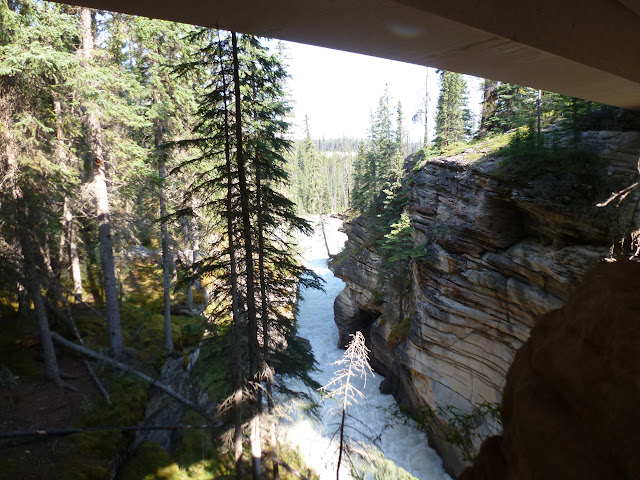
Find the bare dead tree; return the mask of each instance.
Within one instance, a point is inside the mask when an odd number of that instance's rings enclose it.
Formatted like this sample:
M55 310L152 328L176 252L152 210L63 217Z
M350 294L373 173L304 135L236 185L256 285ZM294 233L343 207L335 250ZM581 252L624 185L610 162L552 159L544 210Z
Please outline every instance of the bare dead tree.
M335 415L340 415L341 419L339 429L340 434L338 459L336 471L336 480L339 480L339 472L346 446L346 438L345 433L347 413L350 406L357 404L359 399L364 398L364 394L354 385L354 379L359 378L363 379L366 385L367 372L373 374L372 370L369 364L368 349L365 344L365 339L361 332L357 331L355 335L351 335L352 339L349 343L343 357L333 364L341 367L335 374L332 380L320 390L326 392L325 399L332 398L338 400L339 405L330 411Z

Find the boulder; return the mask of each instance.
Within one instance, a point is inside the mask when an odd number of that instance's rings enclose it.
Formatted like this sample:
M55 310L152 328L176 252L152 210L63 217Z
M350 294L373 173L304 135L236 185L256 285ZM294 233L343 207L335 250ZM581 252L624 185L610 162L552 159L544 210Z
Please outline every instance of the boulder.
M588 273L560 310L549 313L537 322L524 346L519 350L507 376L502 409L504 433L498 449L495 439L485 442L472 467L459 478L464 480L485 479L501 480L556 479L578 478L582 480L629 479L640 478L640 408L640 278L640 264L626 261L600 264ZM504 465L499 469L493 469L495 465Z

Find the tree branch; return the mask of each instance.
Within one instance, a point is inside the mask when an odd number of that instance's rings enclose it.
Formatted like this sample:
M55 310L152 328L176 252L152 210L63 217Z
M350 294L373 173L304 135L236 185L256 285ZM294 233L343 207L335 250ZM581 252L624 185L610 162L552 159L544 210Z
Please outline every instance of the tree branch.
M11 439L26 437L37 437L42 438L56 436L63 436L76 433L93 432L116 431L128 432L129 431L177 430L196 429L206 429L211 428L211 425L185 425L163 426L143 426L123 426L101 427L68 428L47 430L39 429L0 433L0 440Z
M302 480L310 480L306 476L297 470L290 466L285 462L279 458L278 457L274 457L274 461L280 465L288 471L297 477Z

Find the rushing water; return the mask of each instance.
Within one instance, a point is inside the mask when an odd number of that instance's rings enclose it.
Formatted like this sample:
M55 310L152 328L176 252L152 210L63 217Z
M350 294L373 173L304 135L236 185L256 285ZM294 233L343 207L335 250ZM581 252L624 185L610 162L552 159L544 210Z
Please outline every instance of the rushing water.
M409 420L406 424L393 419L391 412L395 410L395 403L392 395L383 395L378 391L382 376L375 374L367 376L366 383L358 382L357 387L365 394L358 404L349 408L349 415L355 418L349 421L360 430L367 430L376 434L383 432L377 446L388 459L420 480L451 480L443 470L441 458L428 446L426 435ZM319 369L313 376L322 385L328 385L338 367L332 364L342 358L344 351L337 348L338 334L333 318L333 303L335 298L344 287L344 283L333 275L327 267L327 253L319 227L315 235L303 241L305 263L325 281L325 292L312 290L304 291L299 306L298 322L300 335L310 340ZM288 422L285 431L288 442L298 446L307 464L320 474L322 480L335 478L335 471L337 460L337 423L339 419L335 401L327 400L321 403L322 422L316 422L301 413L294 413L294 420ZM341 250L347 237L337 230L341 223L338 219L328 218L326 230L330 250L333 255ZM341 478L349 478L348 468L343 464ZM398 478L402 475L397 472L387 478ZM373 468L380 472L380 465ZM373 465L370 460L363 463ZM374 478L370 472L366 477ZM371 441L363 440L370 445ZM362 422L366 427L357 423Z

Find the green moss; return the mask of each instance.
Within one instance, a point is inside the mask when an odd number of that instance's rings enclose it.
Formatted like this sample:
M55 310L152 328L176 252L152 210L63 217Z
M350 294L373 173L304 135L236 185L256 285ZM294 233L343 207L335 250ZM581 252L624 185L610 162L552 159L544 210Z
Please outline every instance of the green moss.
M191 317L181 316L172 316L172 323L176 325L182 338L182 344L184 347L197 345L202 341L205 331L205 319L200 316Z
M111 463L121 450L125 448L134 437L132 433L124 434L118 431L106 432L85 432L72 435L64 439L64 448L61 448L62 453L55 467L59 479L94 479L107 478L111 469ZM149 385L136 377L129 375L123 375L113 379L107 386L110 393L112 403L108 404L103 398L95 402L87 401L83 411L74 422L78 427L134 425L139 423L143 416L147 401L149 389Z
M177 440L175 452L175 457L181 466L188 466L200 461L204 458L210 458L215 449L211 437L211 432L206 430L181 430L177 432ZM181 423L187 425L197 425L202 424L202 417L191 411L187 411L183 416Z
M162 281L162 270L153 260L138 260L129 265L129 271L124 282L123 289L125 293L126 301L151 312L158 313L162 313L164 304Z
M228 397L232 393L231 384L232 357L231 353L233 347L231 329L228 325L219 327L215 335L208 336L203 341L201 345L200 353L192 371L192 378L198 379L204 391L206 391L212 401L221 401Z
M158 368L165 362L164 337L164 321L162 315L154 315L149 311L134 304L126 301L121 307L121 316L124 340L126 345L134 348L138 353L142 361L157 368Z
M108 479L111 468L111 463L123 445L124 436L118 432L86 432L72 435L65 439L63 452L54 468L57 478L61 480L74 480Z
M410 332L411 322L411 317L409 316L401 321L391 332L387 340L387 343L390 349L393 350L408 338Z
M157 480L161 479L172 480L176 480L188 478L180 469L178 465L164 449L158 443L147 441L140 444L136 449L134 453L125 463L122 470L122 480Z

